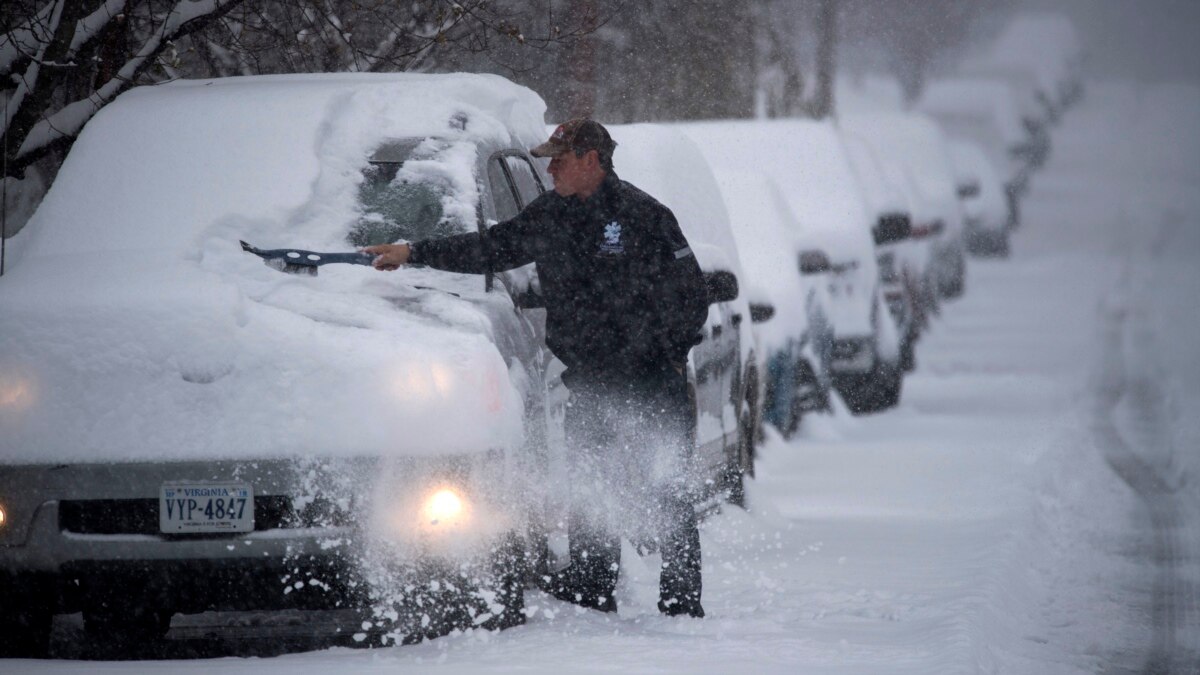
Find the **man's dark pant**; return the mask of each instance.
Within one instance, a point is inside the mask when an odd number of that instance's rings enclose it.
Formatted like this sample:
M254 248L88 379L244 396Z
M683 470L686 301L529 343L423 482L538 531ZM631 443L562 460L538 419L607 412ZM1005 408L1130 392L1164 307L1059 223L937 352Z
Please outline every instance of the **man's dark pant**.
M663 605L699 606L701 591L701 556L697 520L689 492L688 465L693 413L687 390L687 377L670 368L629 378L570 378L571 395L564 420L571 472L572 508L568 525L573 576L579 587L575 592L595 598L611 598L618 579L621 536L655 540L661 553L660 595Z

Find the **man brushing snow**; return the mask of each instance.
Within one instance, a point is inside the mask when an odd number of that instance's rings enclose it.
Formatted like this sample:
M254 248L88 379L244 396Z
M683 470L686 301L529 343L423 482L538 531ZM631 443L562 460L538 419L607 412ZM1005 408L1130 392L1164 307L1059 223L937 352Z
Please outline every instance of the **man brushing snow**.
M571 566L551 579L546 590L560 599L608 612L617 610L614 593L619 571L620 539L614 528L613 499L646 503L647 518L656 526L662 558L659 609L666 614L702 617L700 545L695 511L679 476L663 478L659 459L664 449L679 463L687 453L692 417L685 373L688 350L699 341L708 305L702 273L670 209L617 176L611 164L616 144L602 125L590 119L574 119L556 128L549 140L530 151L535 157L549 157L555 191L543 194L512 219L491 227L486 239L474 233L412 243L368 247L378 270L393 270L404 264L421 264L452 272L470 273L509 270L535 261L547 312L547 345L568 368L561 378L571 392L565 422L572 472L572 511L569 524Z

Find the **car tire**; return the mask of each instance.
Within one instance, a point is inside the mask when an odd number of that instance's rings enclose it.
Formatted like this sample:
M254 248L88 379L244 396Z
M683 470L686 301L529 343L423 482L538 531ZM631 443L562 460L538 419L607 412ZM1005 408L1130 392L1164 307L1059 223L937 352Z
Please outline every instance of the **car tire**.
M907 373L915 370L915 348L916 336L910 333L905 339L901 345L899 367L900 371Z
M793 408L800 409L795 421L798 425L803 412L825 412L830 409L829 392L823 385L807 359L802 359L797 368Z
M875 367L869 374L863 375L839 376L836 381L836 387L852 413L857 414L875 413L895 406L899 402L902 385L903 373L897 364L888 364L878 360Z
M724 479L724 489L727 503L742 508L746 507L745 490L745 479L747 475L753 476L754 456L754 443L755 431L753 427L753 416L747 411L742 416L739 426L738 436L739 438L737 455L726 469Z
M996 234L997 239L995 243L995 255L1000 258L1008 258L1011 252L1010 245L1010 238L1007 230Z
M899 404L902 390L903 380L903 372L898 366L888 366L886 369L887 374L880 383L881 387L878 397L880 405L880 410L893 408Z
M45 658L48 654L53 615L48 612L22 613L0 617L0 658Z
M964 294L965 288L965 270L960 267L955 270L953 277L939 284L939 291L942 297L948 299L952 299L960 297Z

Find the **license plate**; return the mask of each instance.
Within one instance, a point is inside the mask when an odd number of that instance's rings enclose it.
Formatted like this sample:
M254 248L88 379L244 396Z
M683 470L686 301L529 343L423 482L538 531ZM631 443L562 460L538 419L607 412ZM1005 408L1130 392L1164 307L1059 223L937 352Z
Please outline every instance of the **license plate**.
M162 485L160 496L160 532L173 534L186 533L232 533L254 531L254 509L253 488L247 483L171 483Z

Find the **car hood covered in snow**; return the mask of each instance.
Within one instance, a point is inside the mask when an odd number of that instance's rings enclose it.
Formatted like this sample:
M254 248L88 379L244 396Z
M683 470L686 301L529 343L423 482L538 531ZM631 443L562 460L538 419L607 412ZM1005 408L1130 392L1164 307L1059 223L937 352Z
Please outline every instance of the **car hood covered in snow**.
M521 441L524 374L515 364L514 311L503 293L485 294L482 279L413 268L384 276L366 267L326 266L318 278L283 275L238 249L239 238L263 246L348 250L347 231L361 215L355 192L371 152L387 139L435 137L470 148L473 143L527 146L542 140L544 103L530 91L492 76L337 75L242 78L134 89L100 112L81 134L49 195L19 238L20 255L0 287L0 462L266 457L294 454L435 454L511 447ZM444 168L457 203L443 203L444 211L473 223L478 194L472 156Z

